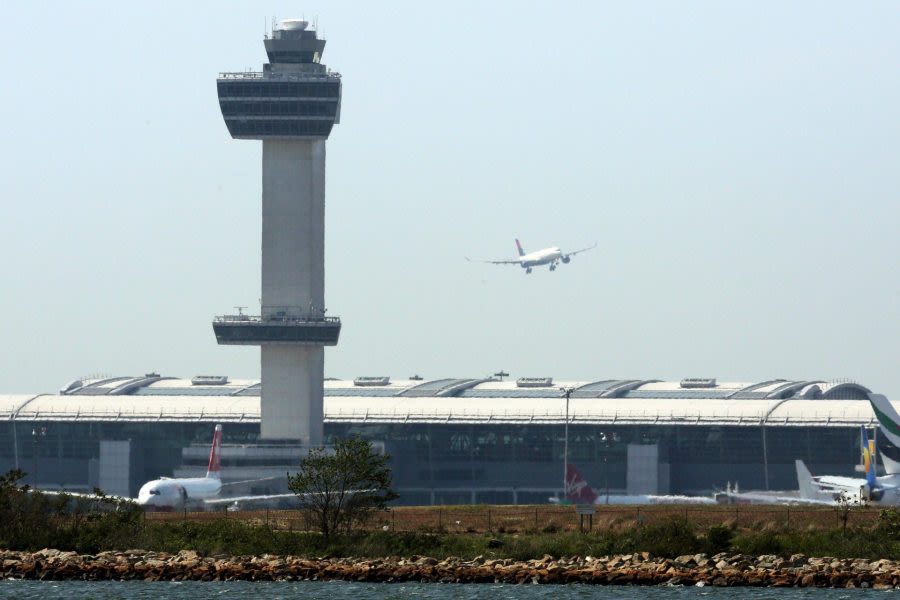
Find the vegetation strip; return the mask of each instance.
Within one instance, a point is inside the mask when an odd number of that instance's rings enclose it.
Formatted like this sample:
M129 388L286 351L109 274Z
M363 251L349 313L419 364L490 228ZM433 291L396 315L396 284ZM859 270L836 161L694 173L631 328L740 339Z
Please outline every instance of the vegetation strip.
M208 581L335 580L380 582L508 583L646 585L679 585L805 587L862 587L885 588L900 587L900 562L887 560L868 561L859 559L809 558L798 554L785 559L772 555L750 556L730 553L686 555L672 559L654 558L648 553L621 555L609 557L564 557L556 559L548 555L536 560L486 559L480 556L468 561L453 557L442 560L426 557L368 559L338 558L311 559L292 556L202 556L192 550L171 554L134 550L87 555L50 549L35 552L0 551L0 570L5 578L60 580L195 580Z

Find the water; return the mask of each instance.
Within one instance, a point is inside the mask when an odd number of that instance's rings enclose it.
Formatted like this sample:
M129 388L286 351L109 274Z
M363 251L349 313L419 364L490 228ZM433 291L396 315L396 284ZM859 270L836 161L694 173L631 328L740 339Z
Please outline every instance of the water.
M636 597L659 600L849 600L867 596L892 594L892 590L800 589L595 586L573 585L560 586L556 585L428 584L411 583L383 584L336 582L63 582L0 581L0 598L47 600L92 599L153 600L166 599L202 600L238 597L283 598L311 600L420 600L438 599L471 600L565 600L575 599L630 600Z

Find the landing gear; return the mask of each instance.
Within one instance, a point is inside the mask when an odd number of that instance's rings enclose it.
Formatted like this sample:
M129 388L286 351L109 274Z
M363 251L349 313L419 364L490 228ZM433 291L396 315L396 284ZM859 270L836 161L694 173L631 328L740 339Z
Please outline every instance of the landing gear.
M532 269L533 268L529 267L527 268L526 269L526 274L530 274L532 273Z
M555 264L557 263L551 263L549 269L551 272L556 270L557 265Z

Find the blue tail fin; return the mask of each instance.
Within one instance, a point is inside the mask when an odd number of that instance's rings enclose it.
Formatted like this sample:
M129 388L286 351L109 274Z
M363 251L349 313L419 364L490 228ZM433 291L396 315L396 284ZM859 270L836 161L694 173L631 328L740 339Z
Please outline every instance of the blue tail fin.
M515 241L519 257L520 256L524 256L525 252L518 239L515 239Z
M861 427L861 449L863 461L863 465L865 470L865 478L871 489L876 488L876 463L875 440L869 440L865 427Z

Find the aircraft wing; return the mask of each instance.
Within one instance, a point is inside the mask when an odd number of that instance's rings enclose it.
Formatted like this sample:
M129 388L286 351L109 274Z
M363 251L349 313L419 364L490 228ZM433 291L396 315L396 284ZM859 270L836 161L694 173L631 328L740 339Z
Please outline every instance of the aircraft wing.
M470 262L476 262L494 264L513 264L517 265L521 264L520 259L501 259L497 260L485 259L472 259L466 256L466 260Z
M640 505L663 504L679 505L682 504L699 504L706 505L715 504L715 500L711 497L679 495L608 495L600 495L595 499L594 504L601 505L605 504L616 505Z
M565 256L571 256L594 249L598 245L595 242L592 246L565 253Z
M858 492L860 488L867 483L865 479L854 478L839 476L820 476L812 478L812 483L817 486L822 490L845 491Z
M205 499L204 503L212 506L236 503L248 503L283 499L288 498L292 498L296 499L298 495L291 493L284 493L280 494L244 496L220 497Z
M798 505L821 506L835 506L835 500L811 498L803 497L799 495L790 495L785 492L721 492L716 495L719 503L773 504L776 505Z
M223 488L229 486L239 485L258 482L274 480L281 480L285 479L285 476L280 475L278 476L274 476L252 479L229 482L224 482L221 484Z
M116 502L136 502L135 498L117 495L100 495L89 492L79 492L60 490L46 490L30 488L28 492L34 492L50 496L60 496L64 495L69 497L95 501L102 501L106 500Z
M281 493L279 494L257 495L222 497L209 498L202 501L206 504L213 505L231 504L236 502L241 503L247 503L276 500L288 498L298 499L298 495L294 493ZM357 493L374 492L378 490L372 489L366 489L362 490L348 490L345 495L352 495ZM306 494L307 496L312 494Z

